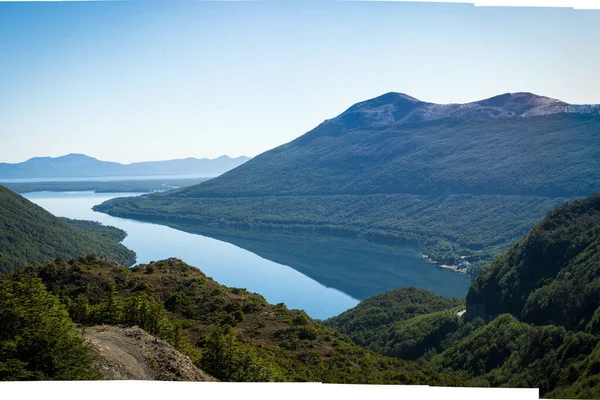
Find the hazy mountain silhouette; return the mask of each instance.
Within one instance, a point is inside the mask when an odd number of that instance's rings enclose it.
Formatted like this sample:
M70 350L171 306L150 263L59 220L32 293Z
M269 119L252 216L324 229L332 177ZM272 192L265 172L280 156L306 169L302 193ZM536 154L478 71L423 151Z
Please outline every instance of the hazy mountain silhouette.
M50 157L36 157L21 163L0 163L0 178L36 178L126 176L178 175L197 174L220 174L238 166L247 161L248 157L231 158L227 156L222 156L215 159L201 158L203 159L191 158L162 161L139 162L128 164L122 164L114 162L103 161L81 154L69 154L64 156L54 158Z

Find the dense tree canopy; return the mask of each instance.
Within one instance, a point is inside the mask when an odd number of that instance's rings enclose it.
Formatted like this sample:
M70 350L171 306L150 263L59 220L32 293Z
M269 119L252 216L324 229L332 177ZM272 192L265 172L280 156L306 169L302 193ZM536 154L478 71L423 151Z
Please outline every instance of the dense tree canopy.
M464 307L464 301L457 298L448 298L437 295L426 290L409 287L394 290L371 297L361 302L355 307L337 316L324 321L323 324L334 327L337 331L348 334L356 343L380 350L385 346L389 333L389 326L408 320L417 316L445 310ZM375 344L383 341L383 343Z
M600 195L594 195L585 199L566 204L551 212L522 239L517 242L508 252L499 257L475 279L467 296L468 307L482 306L488 314L512 313L525 321L539 325L550 324L560 325L573 330L597 330L597 310L600 305Z
M113 258L126 265L131 265L135 259L135 253L119 243L127 234L119 229L85 221L77 221L57 218L42 208L0 185L0 273L12 271L27 264L48 262L57 258L69 258L86 255L92 253Z
M0 380L68 380L97 379L100 375L93 365L93 356L71 320L65 307L55 295L49 293L39 278L31 273L0 280Z
M453 303L451 299L441 299L422 291L403 289L369 298L339 316L324 322L341 332L348 333L354 341L385 355L419 361L430 368L466 379L478 386L539 388L543 396L553 398L598 398L600 392L600 195L593 196L564 205L551 212L509 251L499 256L475 278L467 299L467 314L456 313L463 307L461 303Z

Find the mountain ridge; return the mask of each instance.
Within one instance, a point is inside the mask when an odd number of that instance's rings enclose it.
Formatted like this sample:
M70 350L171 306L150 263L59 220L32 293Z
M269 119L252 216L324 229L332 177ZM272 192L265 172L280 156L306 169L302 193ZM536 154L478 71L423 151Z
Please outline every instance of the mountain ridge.
M391 92L355 104L336 117L328 120L296 139L263 153L241 166L207 182L171 193L175 196L213 197L232 197L270 195L392 194L405 193L427 195L443 192L449 193L538 195L555 197L588 196L600 187L600 181L572 182L568 191L557 193L556 184L548 179L547 174L560 160L532 154L531 148L538 153L562 147L573 153L587 146L597 160L600 155L600 142L588 129L596 130L600 120L600 105L571 105L562 101L527 93L504 94L471 103L442 105L423 102L405 94ZM510 176L494 171L490 174L482 173L476 168L468 172L468 165L487 164L486 168L494 169L493 157L497 154L504 159ZM563 167L570 169L580 168L574 154ZM447 167L452 182L439 174ZM269 176L256 167L279 172ZM310 179L288 179L303 173ZM424 173L422 177L411 173L411 169ZM314 173L307 168L319 168L321 173ZM488 182L497 174L499 182ZM532 180L545 182L534 186ZM352 169L353 177L345 173ZM531 177L519 179L525 173ZM465 185L465 180L476 181ZM539 162L527 162L539 158Z
M362 126L366 122L376 126L384 126L399 123L429 121L447 118L484 117L496 118L541 116L561 113L584 114L600 114L600 105L583 105L571 104L555 99L526 92L504 93L485 99L464 103L453 103L441 104L423 101L404 93L396 92L389 92L380 96L357 103L336 117L325 121L326 124L334 123L341 119L347 128Z
M146 161L123 164L117 162L105 161L83 154L71 153L57 157L34 157L19 163L0 163L0 179L29 178L48 178L118 176L184 175L191 174L219 174L238 166L251 158L243 156L233 158L225 155L213 159L188 157L184 159L180 159L156 161Z

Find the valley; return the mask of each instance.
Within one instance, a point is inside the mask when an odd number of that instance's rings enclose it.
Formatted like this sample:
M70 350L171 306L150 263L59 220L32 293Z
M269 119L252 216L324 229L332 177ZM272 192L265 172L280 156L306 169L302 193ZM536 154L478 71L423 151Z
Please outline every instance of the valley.
M596 51L600 29L600 0L551 0L405 1L0 1L0 397L68 400L85 398L196 399L456 399L465 400L600 399L600 52Z

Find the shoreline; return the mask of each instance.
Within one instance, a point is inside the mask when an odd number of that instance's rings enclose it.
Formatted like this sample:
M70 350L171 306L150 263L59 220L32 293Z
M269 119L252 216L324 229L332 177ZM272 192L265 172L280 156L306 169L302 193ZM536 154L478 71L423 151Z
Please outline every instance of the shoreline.
M467 274L467 272L466 268L460 268L456 265L451 265L441 264L431 258L425 254L419 253L419 256L426 261L431 264L433 264L439 267L444 269L448 269L462 274Z
M205 182L208 178L172 179L160 179L139 180L103 181L43 182L0 182L1 185L19 194L24 194L45 191L58 192L81 191L92 191L99 193L142 192L146 193L172 190Z

